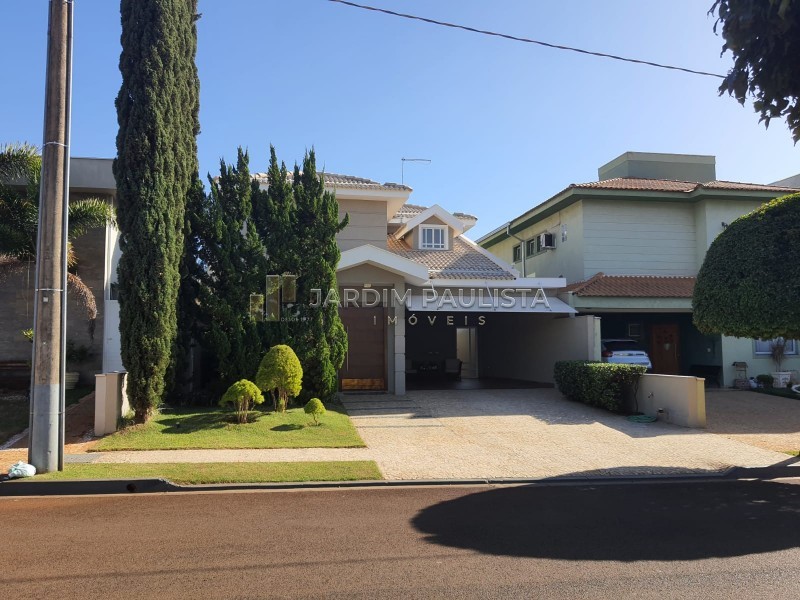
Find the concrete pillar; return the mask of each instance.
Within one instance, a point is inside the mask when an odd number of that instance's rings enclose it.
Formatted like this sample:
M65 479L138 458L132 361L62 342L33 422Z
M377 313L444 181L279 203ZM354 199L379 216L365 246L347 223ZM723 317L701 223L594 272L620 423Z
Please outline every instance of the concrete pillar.
M405 348L405 305L397 301L397 296L402 297L404 296L406 289L405 283L400 283L395 286L396 296L393 308L390 308L392 315L396 320L394 324L394 390L395 395L406 395Z
M101 374L96 375L95 402L95 421L94 432L95 436L105 435L116 431L121 417L130 411L127 399L125 385L126 372L114 372L113 373Z

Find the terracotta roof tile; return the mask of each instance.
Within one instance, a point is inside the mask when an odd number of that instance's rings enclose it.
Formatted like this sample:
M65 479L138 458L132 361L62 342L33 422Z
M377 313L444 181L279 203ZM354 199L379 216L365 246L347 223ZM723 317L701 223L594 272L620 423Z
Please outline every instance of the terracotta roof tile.
M407 203L403 205L393 217L395 219L406 220L412 218L428 209L429 207ZM457 218L462 219L477 220L477 217L466 213L458 212L453 212L452 214Z
M760 191L781 193L790 193L798 190L792 188L768 185L722 181L714 181L703 183L674 180L634 178L615 178L606 180L585 183L573 184L569 188L617 190L644 191L679 192L687 194L699 189L715 189L737 191Z
M606 297L668 298L691 298L696 278L689 276L620 275L606 275L601 272L586 280L573 283L564 288L564 292L572 292L579 296Z
M387 247L389 251L428 267L430 279L473 279L514 280L515 276L468 243L458 237L453 239L453 247L449 250L412 250L404 240L399 240L390 235L387 240Z
M400 184L389 182L382 184L375 181L364 178L354 176L331 173L320 173L324 178L325 184L339 188L362 189L392 189L412 191L410 187ZM261 183L268 183L268 174L264 172L259 172L252 175L253 178ZM293 174L290 170L288 174L290 180Z
M628 178L616 178L606 180L584 183L574 184L569 187L580 188L618 190L645 191L684 192L688 193L696 189L699 184L694 182L654 179Z

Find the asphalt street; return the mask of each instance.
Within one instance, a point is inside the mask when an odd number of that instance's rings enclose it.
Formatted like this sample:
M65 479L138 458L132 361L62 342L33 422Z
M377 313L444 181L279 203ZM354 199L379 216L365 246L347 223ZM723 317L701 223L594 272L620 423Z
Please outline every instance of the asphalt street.
M797 481L643 482L628 484L445 487L181 493L39 498L0 498L0 599L83 598L472 598L742 598L797 599L800 595L800 487Z

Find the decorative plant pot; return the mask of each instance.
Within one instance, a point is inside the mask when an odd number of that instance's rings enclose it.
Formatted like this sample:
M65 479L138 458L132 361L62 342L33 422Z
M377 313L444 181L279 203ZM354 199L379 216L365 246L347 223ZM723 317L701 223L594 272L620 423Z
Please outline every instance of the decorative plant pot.
M779 372L772 372L771 374L773 378L773 387L778 388L785 388L791 379L791 371L781 371Z
M70 390L75 388L78 382L80 376L79 372L65 372L65 378L64 385L65 389Z

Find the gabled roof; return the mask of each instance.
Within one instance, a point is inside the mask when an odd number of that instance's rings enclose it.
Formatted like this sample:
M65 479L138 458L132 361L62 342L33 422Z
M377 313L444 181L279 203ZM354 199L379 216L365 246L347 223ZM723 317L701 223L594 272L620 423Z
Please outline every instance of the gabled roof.
M623 200L628 199L675 200L691 202L700 200L705 196L719 196L727 192L731 193L729 199L751 200L755 199L766 201L784 195L799 192L799 188L725 181L714 181L703 183L675 180L619 177L605 180L583 183L571 184L560 192L479 238L477 242L484 247L489 247L507 238L509 229L512 234L517 233L579 200L586 199L593 196Z
M455 235L459 235L464 232L465 226L463 222L437 204L434 205L417 214L411 218L398 229L395 233L396 237L401 238L417 226L425 222L432 217L435 217L443 223L450 227L454 230Z
M608 275L600 272L588 279L570 284L564 288L562 292L571 292L578 296L585 297L624 297L647 298L692 298L696 278L692 276L619 275Z
M428 207L407 203L402 206L398 212L394 215L394 219L401 221L406 221L423 212L428 209ZM476 216L461 212L451 212L452 215L459 219L478 221Z
M324 183L328 186L339 188L357 189L394 190L412 191L412 188L403 184L388 182L382 184L369 179L349 175L321 172L320 176L324 179ZM263 184L268 184L268 174L264 172L253 173L252 178ZM289 170L288 177L291 181L293 177L293 172Z
M390 252L425 266L428 270L430 279L471 279L512 280L516 279L516 274L500 265L485 252L460 237L454 237L453 246L450 250L412 250L405 241L390 235L387 240L387 247Z

